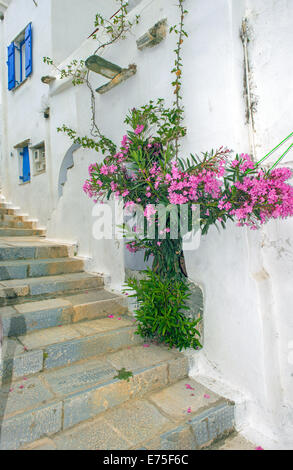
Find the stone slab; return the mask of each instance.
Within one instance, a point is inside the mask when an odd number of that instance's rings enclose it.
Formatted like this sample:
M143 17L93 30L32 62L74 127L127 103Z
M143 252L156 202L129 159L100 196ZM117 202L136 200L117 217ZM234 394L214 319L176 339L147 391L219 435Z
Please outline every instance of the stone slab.
M170 426L171 422L158 411L156 407L144 400L138 400L131 403L127 403L109 412L105 415L105 419L108 424L115 429L134 446L135 446L148 440L166 428Z
M22 354L17 356L11 357L2 355L2 359L0 367L0 376L1 380L5 383L10 381L15 378L38 373L40 371L43 369L43 350L38 350L29 352L25 352L22 348Z
M142 370L136 373L129 381L114 379L71 396L64 400L64 428L72 426L82 421L90 419L107 410L128 401L130 399L142 397L148 393L162 387L167 384L167 367L165 363L151 368ZM112 375L112 379L117 374L117 371Z
M226 433L231 433L234 429L235 422L234 415L234 405L227 403L222 403L205 411L197 416L190 419L190 425L195 436L198 447L203 447L209 445L213 440L218 439Z
M120 369L124 367L128 370L135 370L145 368L159 363L165 361L171 360L175 357L173 353L167 348L154 345L150 344L149 347L139 346L130 349L119 351L109 356L109 360L113 366Z
M64 432L59 436L54 437L53 440L58 450L127 450L130 446L130 445L123 435L119 433L102 418L98 418L90 422L80 424L72 429Z
M23 379L8 385L1 386L0 393L0 416L6 415L4 417L20 412L24 412L29 409L35 408L53 398L53 394L46 388L39 378L29 378L26 380Z
M44 436L56 433L61 430L62 416L62 402L50 405L45 405L36 409L32 412L28 412L8 419L3 421L1 428L0 445L0 450L15 450L27 443L32 442Z
M211 404L218 403L221 398L212 392L190 378L185 379L180 381L171 386L166 388L159 392L151 395L150 400L152 402L157 406L167 415L176 420L182 420L196 413L200 413L209 408ZM186 385L191 386L194 390L187 389ZM207 395L211 398L208 399L203 396ZM190 408L190 413L187 412Z
M81 334L77 331L70 325L63 325L65 326L51 328L44 330L36 331L24 336L20 336L19 339L25 346L28 350L39 349L43 349L50 345L55 344L59 344L73 339L80 338Z
M134 334L133 328L128 327L117 330L110 331L61 343L49 346L45 350L45 368L53 368L62 366L93 357L98 355L112 352L118 349L136 344L138 344L139 340Z
M73 394L76 390L80 390L90 386L113 378L117 371L109 364L105 358L102 360L94 359L85 363L74 365L68 368L64 368L53 371L47 372L43 375L43 379L54 393L60 395L68 395Z

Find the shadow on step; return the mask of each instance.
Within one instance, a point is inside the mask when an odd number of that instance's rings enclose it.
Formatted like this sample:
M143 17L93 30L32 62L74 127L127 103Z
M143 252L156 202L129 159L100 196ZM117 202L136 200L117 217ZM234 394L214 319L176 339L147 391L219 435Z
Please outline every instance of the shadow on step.
M16 318L12 318L9 327L7 334L4 331L3 321L0 315L0 371L2 372L0 394L0 447L1 449L1 444L4 439L4 432L3 425L6 408L9 399L9 395L12 390L12 388L14 361L16 350L19 344L15 339L11 338L15 333L15 331L21 331L21 334L26 335L26 326L25 319L21 314ZM7 337L4 348L4 332Z

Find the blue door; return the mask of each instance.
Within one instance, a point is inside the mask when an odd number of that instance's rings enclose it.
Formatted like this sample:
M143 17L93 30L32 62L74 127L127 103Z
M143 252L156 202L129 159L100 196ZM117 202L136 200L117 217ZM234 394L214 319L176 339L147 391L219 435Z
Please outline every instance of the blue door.
M24 147L22 152L20 152L20 155L22 155L22 176L20 176L20 179L24 182L30 181L30 168L29 153L29 149L27 145L26 147Z

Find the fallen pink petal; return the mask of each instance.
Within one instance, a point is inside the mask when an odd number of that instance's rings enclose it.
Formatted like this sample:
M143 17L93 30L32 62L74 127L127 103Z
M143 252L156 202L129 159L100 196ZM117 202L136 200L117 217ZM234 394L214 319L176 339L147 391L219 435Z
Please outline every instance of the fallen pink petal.
M114 315L108 315L108 318L113 319L114 317Z
M190 407L189 407L187 411L187 412L189 415L192 411Z
M145 348L149 348L150 346L150 344L144 344L143 347Z
M206 394L204 396L205 399L210 399L210 395Z
M259 446L255 448L255 450L260 451L265 450L260 446Z
M186 389L191 390L196 390L189 384L185 384Z

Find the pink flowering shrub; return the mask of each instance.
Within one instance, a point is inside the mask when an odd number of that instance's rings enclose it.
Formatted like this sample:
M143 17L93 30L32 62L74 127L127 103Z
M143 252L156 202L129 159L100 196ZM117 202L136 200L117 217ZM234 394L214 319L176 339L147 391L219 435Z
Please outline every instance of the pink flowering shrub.
M133 109L125 121L131 129L123 136L119 150L105 157L103 162L89 165L89 178L85 183L83 188L86 194L95 201L102 201L111 197L123 198L124 205L128 213L135 213L139 204L147 223L142 231L136 225L133 229L133 240L126 243L126 248L132 253L144 249L146 259L153 256L153 270L145 271L146 280L138 281L130 278L127 283L128 289L133 290L139 306L136 311L138 332L143 337L154 338L180 348L200 346L196 323L185 317L185 311L190 309L186 303L189 289L182 248L183 235L178 211L178 222L179 232L177 237L172 237L171 222L171 211L185 204L188 209L188 231L193 228L189 215L196 207L200 207L200 227L202 234L206 234L211 226L221 225L224 229L229 221L233 221L240 227L246 226L255 230L271 219L284 218L293 215L293 188L288 181L292 175L289 168L280 168L269 171L263 169L246 154L242 154L232 157L232 152L223 147L215 151L205 153L202 158L193 155L185 161L175 157L179 137L185 134L184 128L180 127L173 110L163 109L160 99L158 105L151 104L138 110ZM158 203L166 208L166 226L162 228L159 223ZM155 228L155 237L149 237L145 231L146 225ZM165 314L162 305L166 307Z
M248 226L255 230L270 219L283 218L293 215L293 187L287 182L291 177L291 170L287 168L278 168L271 171L266 171L258 167L247 154L241 154L232 159L230 150L222 148L214 152L206 153L202 159L193 156L185 162L174 159L174 151L172 143L164 141L161 134L152 134L149 120L137 110L133 110L128 120L133 129L123 136L120 149L116 154L107 156L101 164L92 164L89 168L89 178L85 183L83 189L92 198L99 201L111 196L122 197L127 208L139 203L144 209L144 215L149 221L154 220L157 204L172 205L188 204L193 205L200 205L201 213L200 222L202 233L207 233L210 226L220 223L224 228L229 219L235 221L238 226ZM158 238L154 243L154 250L163 245L165 240L158 246ZM137 242L137 249L148 243L146 239L145 243ZM134 251L133 244L130 251Z

